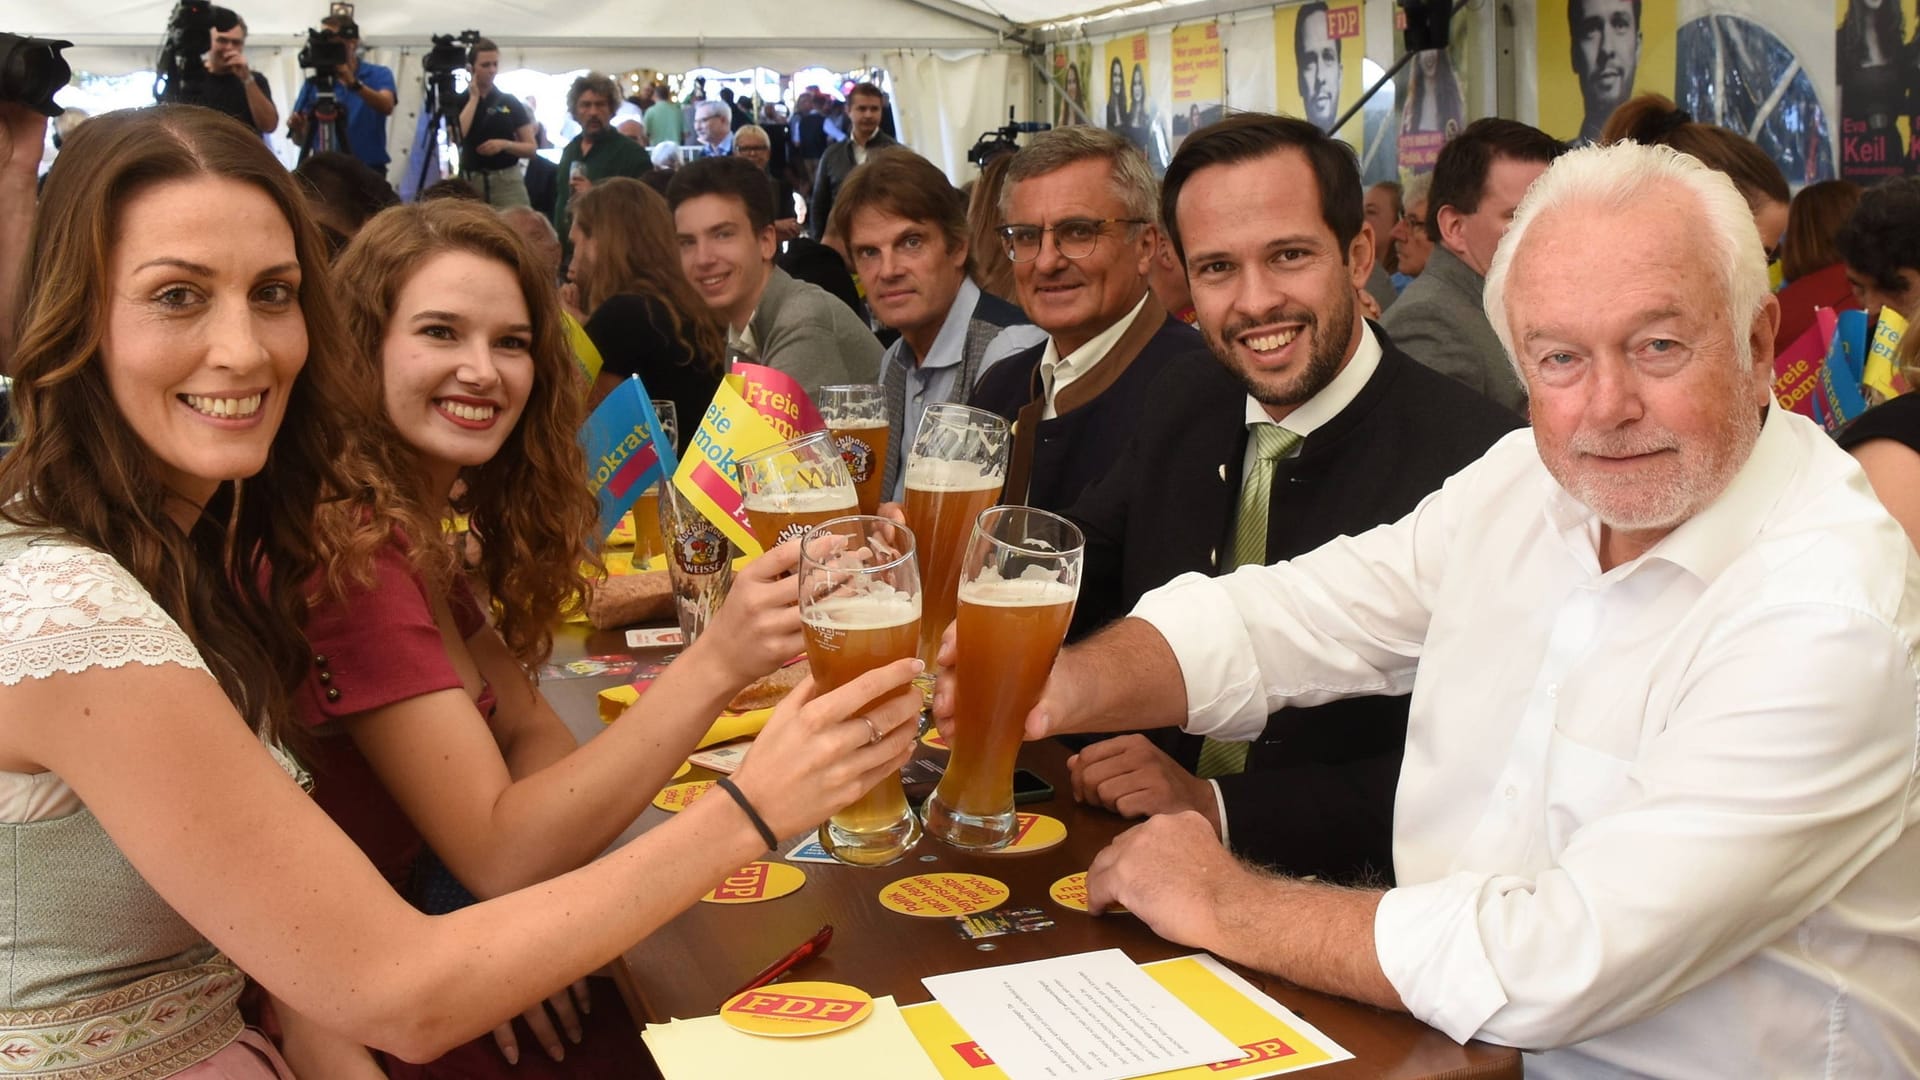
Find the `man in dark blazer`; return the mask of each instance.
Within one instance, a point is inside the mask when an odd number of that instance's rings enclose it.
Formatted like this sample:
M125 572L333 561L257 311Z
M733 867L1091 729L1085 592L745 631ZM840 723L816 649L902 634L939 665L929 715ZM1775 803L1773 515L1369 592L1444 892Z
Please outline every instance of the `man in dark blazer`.
M1147 401L1146 389L1163 368L1207 365L1203 343L1195 330L1169 315L1149 289L1149 272L1158 243L1157 185L1140 150L1111 132L1084 125L1043 132L1015 155L1005 176L1003 241L1013 262L1020 307L1048 339L1008 358L982 376L970 404L999 413L1015 424L1015 440L1003 500L1059 512L1108 470L1125 445Z
M1161 374L1146 393L1153 403L1115 467L1067 511L1086 533L1087 546L1076 628L1081 633L1128 612L1141 595L1182 573L1227 574L1241 561L1279 561L1398 518L1518 424L1512 415L1483 396L1411 359L1361 316L1353 300L1375 257L1351 151L1304 121L1248 114L1189 138L1168 169L1162 211L1190 274L1200 326L1218 361ZM1204 759L1201 738L1126 735L1085 747L1072 763L1076 795L1131 816L1191 809L1207 815L1237 854L1297 873L1343 880L1390 880L1392 806L1407 725L1406 697L1373 697L1275 713L1240 770L1202 781L1192 772ZM1276 423L1288 434L1276 460L1262 466L1248 448L1254 429ZM1257 530L1244 479L1254 469L1269 469L1263 537ZM1249 203L1245 189L1288 194Z

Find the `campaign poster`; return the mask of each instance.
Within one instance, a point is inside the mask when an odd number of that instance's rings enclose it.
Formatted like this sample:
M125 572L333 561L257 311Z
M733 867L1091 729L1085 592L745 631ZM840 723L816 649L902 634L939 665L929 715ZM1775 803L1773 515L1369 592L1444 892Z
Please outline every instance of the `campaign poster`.
M1363 123L1358 113L1338 133L1332 130L1337 119L1363 92L1365 41L1363 30L1363 5L1357 0L1316 1L1274 10L1276 98L1279 112L1304 118L1360 150L1363 139Z
M1911 58L1918 41L1915 0L1836 0L1837 29L1836 48L1840 118L1840 178L1866 185L1914 171L1912 108L1906 103L1920 81Z
M1563 10L1559 4L1540 4L1537 17L1537 49L1540 127L1550 135L1581 145L1597 142L1608 117L1621 104L1639 92L1656 92L1672 98L1675 94L1676 0L1568 0Z
M1149 104L1148 73L1148 37L1144 33L1107 41L1105 55L1108 75L1105 108L1105 127L1146 151L1153 145L1154 116Z
M1191 133L1221 119L1224 90L1223 58L1217 21L1208 23L1174 27L1171 36L1172 98L1171 135L1175 148Z
M1095 119L1090 96L1087 91L1092 73L1093 51L1091 43L1055 46L1052 52L1052 72L1056 85L1053 123L1057 127L1089 123Z
M1403 181L1432 172L1441 148L1465 126L1465 96L1451 57L1446 49L1432 49L1418 52L1402 70L1399 94L1402 103L1397 148L1399 166Z

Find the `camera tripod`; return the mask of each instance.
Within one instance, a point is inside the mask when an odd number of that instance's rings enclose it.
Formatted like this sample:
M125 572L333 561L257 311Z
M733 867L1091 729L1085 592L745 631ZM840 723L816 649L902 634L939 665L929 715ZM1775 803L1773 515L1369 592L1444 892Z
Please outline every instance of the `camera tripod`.
M423 110L431 118L427 132L426 145L437 150L442 135L454 149L456 156L456 175L463 175L466 171L466 151L463 145L464 134L460 125L452 70L432 72L426 82ZM435 161L436 153L423 154L416 180L415 191L424 190L428 183L429 171Z
M307 79L307 85L315 91L311 115L298 157L298 162L304 162L315 152L337 151L350 154L351 150L344 110L339 104L335 90L336 81L333 72L327 69L319 69Z

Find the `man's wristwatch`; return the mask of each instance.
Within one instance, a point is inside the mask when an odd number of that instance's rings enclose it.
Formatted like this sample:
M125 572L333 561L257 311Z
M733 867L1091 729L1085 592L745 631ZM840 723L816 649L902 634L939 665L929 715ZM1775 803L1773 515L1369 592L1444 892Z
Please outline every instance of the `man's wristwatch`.
M358 80L347 83L347 89L357 93L362 89L362 84Z

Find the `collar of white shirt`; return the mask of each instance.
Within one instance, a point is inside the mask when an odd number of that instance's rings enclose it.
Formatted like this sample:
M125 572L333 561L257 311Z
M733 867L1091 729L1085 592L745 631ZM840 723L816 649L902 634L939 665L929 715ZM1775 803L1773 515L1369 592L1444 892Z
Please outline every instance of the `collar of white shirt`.
M1666 561L1709 583L1749 548L1781 495L1783 477L1795 473L1793 438L1785 429L1777 408L1769 401L1758 439L1747 459L1719 495L1638 558L1611 571L1622 577L1649 559ZM1545 505L1548 522L1559 532L1577 559L1597 574L1600 525L1597 515L1549 477Z
M1370 327L1362 320L1360 339L1353 356L1329 384L1279 421L1274 421L1256 399L1249 395L1246 400L1245 420L1250 433L1256 425L1277 423L1303 440L1343 411L1354 401L1378 368L1383 353Z
M1125 334L1143 310L1149 292L1144 294L1128 314L1064 357L1059 354L1056 343L1050 335L1039 365L1045 394L1044 419L1056 418L1055 402L1060 391L1093 369Z

